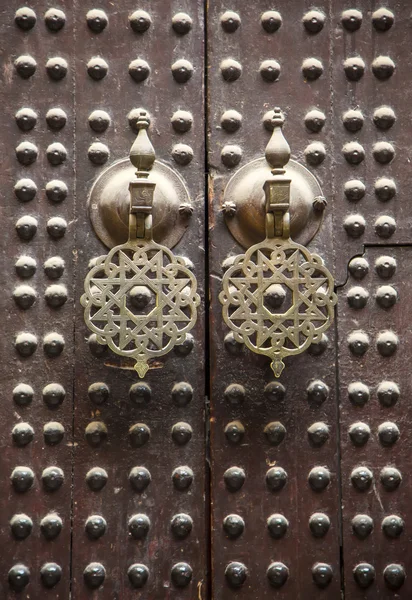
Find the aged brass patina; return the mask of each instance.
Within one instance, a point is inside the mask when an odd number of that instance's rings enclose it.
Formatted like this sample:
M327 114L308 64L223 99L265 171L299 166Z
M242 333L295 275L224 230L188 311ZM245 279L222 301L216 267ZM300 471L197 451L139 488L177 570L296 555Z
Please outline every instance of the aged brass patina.
M96 334L99 343L108 345L111 350L121 356L134 358L137 374L143 379L149 368L148 359L167 354L174 346L184 344L187 334L195 325L200 298L197 292L196 278L186 265L185 259L174 255L168 248L153 241L153 199L156 183L150 176L155 159L155 152L147 134L149 119L143 111L137 122L138 134L130 153L130 160L136 170L135 178L130 181L129 228L129 237L127 242L112 249L109 254L98 258L85 280L84 291L81 302L85 309L85 321L89 329Z
M236 340L243 343L254 352L269 356L272 360L271 366L276 378L283 372L285 357L300 354L312 344L320 341L322 333L330 327L334 316L334 307L337 301L333 277L324 265L320 256L311 253L303 246L290 239L290 196L291 178L285 167L290 157L290 149L282 133L284 118L280 110L275 107L273 117L273 133L265 152L266 161L270 165L272 176L263 183L266 202L266 239L248 249L246 253L237 256L224 275L222 283L223 289L219 296L223 309L224 321L233 332ZM316 204L320 199L313 198Z

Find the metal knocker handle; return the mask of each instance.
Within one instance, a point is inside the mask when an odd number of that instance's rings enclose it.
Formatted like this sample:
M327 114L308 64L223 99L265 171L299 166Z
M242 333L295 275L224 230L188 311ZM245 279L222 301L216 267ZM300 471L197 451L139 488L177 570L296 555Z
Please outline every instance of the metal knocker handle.
M233 332L236 340L243 343L254 352L272 358L271 367L276 377L280 376L284 368L283 358L303 353L312 343L320 342L322 333L330 327L334 316L334 307L337 301L332 274L326 269L320 256L311 253L303 246L292 241L290 237L290 189L291 179L287 177L285 168L290 158L290 148L283 135L284 118L279 108L275 108L272 121L274 130L265 152L266 160L271 169L271 175L264 183L266 219L266 240L250 247L245 253L235 257L232 264L224 274L219 299L223 306L223 317L226 324Z
M155 242L152 235L153 196L156 184L150 180L150 171L155 161L155 152L147 134L149 119L143 110L137 122L138 134L130 152L130 160L136 169L135 177L130 183L129 238L126 243L114 247L107 255L99 257L85 279L83 295L81 299L86 325L97 337L98 342L106 345L116 354L134 359L136 372L142 379L149 368L148 360L164 355L185 342L187 333L195 326L200 298L197 292L197 280L186 264L185 259L174 255L168 248Z

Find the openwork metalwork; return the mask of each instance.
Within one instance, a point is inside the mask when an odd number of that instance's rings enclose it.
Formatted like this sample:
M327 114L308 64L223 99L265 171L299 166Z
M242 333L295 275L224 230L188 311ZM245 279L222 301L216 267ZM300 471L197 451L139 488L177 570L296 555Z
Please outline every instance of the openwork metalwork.
M148 360L166 354L176 345L183 344L187 334L195 325L200 298L197 292L196 278L186 265L184 258L175 256L169 249L152 240L152 207L154 184L147 180L155 155L146 132L149 123L144 113L138 121L139 132L131 153L131 160L137 169L137 177L130 185L131 198L129 239L127 243L113 248L108 255L99 258L86 277L81 302L85 309L85 321L89 329L96 334L99 343L108 345L111 350L121 356L134 358L137 374L143 379L149 367Z
M312 343L319 342L322 334L332 323L336 301L333 277L324 265L320 256L311 253L303 246L292 241L289 236L289 192L290 180L285 177L284 165L289 161L290 150L281 130L284 119L279 109L275 109L273 118L274 132L266 150L266 159L272 167L272 177L265 182L266 206L266 239L248 249L245 254L238 255L223 277L223 289L219 297L223 307L223 319L233 332L236 340L243 343L254 352L272 358L271 367L276 377L280 376L284 367L283 358L303 353Z

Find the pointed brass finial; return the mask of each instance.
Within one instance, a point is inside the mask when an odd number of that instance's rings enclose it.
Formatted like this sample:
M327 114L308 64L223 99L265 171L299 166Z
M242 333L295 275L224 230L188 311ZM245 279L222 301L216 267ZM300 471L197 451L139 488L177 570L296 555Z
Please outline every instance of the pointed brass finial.
M146 132L150 124L150 120L146 111L141 111L136 124L138 131L137 136L131 148L129 156L131 162L136 169L136 177L148 177L150 171L155 161L155 151Z
M273 132L265 151L265 157L271 168L273 174L283 174L285 171L284 167L288 162L290 158L290 148L283 134L282 130L285 120L284 116L280 108L275 107L273 111L273 116L271 121L274 127Z

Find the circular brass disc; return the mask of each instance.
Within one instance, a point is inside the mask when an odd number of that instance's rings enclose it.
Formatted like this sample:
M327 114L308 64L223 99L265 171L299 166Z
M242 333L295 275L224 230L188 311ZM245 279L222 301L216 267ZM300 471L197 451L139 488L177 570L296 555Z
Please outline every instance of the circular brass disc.
M102 173L95 182L90 192L88 202L90 217L97 236L109 248L125 243L128 239L130 197L129 190L129 184L135 175L135 169L128 158L114 163ZM172 249L182 237L188 225L188 217L179 213L179 208L182 203L190 203L190 197L184 182L177 173L163 163L156 160L150 173L148 181L152 181L156 183L153 202L153 240Z
M264 240L266 236L265 225L265 196L263 188L264 183L271 175L271 170L265 158L261 158L250 162L236 172L228 183L224 193L224 202L230 202L236 204L236 213L232 216L226 215L225 220L232 235L242 247L247 248ZM323 213L313 210L313 201L315 197L322 196L322 191L317 180L305 167L291 159L286 166L286 176L291 177L290 200L290 220L291 238L296 242L302 245L307 245L317 232L322 221Z

